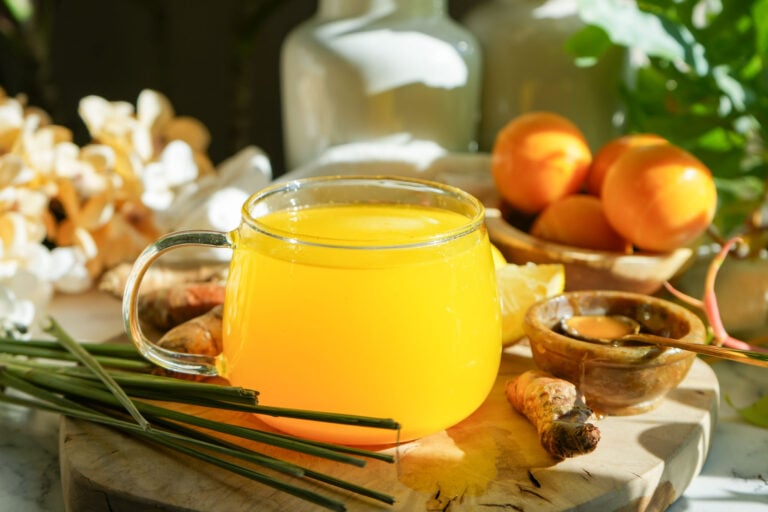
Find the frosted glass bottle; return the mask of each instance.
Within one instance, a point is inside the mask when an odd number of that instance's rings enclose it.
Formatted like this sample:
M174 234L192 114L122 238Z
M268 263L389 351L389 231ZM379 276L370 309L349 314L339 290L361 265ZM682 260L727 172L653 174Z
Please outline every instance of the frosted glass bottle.
M479 136L481 150L490 150L498 130L511 119L519 114L535 110L549 110L565 116L581 128L593 150L618 134L622 123L619 89L623 66L623 53L616 51L602 59L594 67L578 68L564 46L565 42L584 25L577 13L577 0L490 0L467 12L461 21L476 36L484 55L482 102L482 117Z
M472 34L446 15L446 0L320 0L315 16L294 28L284 41L281 54L281 81L284 147L288 170L313 160L330 147L353 142L386 140L429 141L449 151L468 151L476 149L480 104L481 52Z

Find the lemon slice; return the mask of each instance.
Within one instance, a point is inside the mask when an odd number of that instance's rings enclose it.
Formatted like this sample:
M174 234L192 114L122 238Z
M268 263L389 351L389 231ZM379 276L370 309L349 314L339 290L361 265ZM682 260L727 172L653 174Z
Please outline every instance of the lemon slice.
M540 300L562 293L565 285L565 272L563 264L537 264L529 263L524 265L507 264L497 267L496 271L502 315L502 345L507 346L512 344L524 336L523 319L529 307Z
M495 245L491 244L491 249L494 266L497 269L507 264L507 261L501 251Z

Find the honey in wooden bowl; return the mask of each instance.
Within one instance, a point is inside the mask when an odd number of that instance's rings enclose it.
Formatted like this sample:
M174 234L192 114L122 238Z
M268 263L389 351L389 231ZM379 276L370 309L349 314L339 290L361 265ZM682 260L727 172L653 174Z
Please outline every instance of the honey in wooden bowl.
M584 395L588 405L602 415L627 415L643 413L657 407L666 394L684 379L696 355L688 351L645 344L616 345L581 340L567 334L561 327L562 320L576 316L613 317L626 317L637 322L642 332L702 345L706 338L706 330L701 320L694 314L685 308L666 300L642 294L616 291L576 291L565 293L537 303L529 309L525 319L524 328L530 342L534 361L542 369L575 383Z

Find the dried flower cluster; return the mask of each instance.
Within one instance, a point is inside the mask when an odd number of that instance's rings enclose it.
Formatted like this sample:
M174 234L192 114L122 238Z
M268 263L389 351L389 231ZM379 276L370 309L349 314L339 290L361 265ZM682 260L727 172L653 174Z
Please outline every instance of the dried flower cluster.
M143 90L135 106L125 102L111 102L96 96L83 97L77 109L91 136L91 142L83 147L74 144L72 130L53 124L45 112L28 105L23 96L10 97L0 88L0 331L10 331L30 324L36 310L47 303L55 290L72 293L87 290L102 272L118 263L133 260L145 246L159 235L174 228L172 220L175 198L201 189L197 184L219 180L207 153L210 136L205 126L196 119L176 115L168 99L157 91Z

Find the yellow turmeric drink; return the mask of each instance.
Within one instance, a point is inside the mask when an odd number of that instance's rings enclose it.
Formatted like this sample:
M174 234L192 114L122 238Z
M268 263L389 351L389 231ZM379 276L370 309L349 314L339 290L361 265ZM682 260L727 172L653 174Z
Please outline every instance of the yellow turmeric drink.
M222 373L234 384L258 390L260 403L266 405L389 418L401 423L400 442L446 429L470 415L485 399L496 377L501 353L499 308L490 246L483 224L471 227L467 216L448 209L416 204L325 204L273 211L242 225L233 235L234 250L227 287L224 318L224 348L220 363ZM349 444L387 444L399 440L395 431L264 416L265 422L285 432L325 441Z

